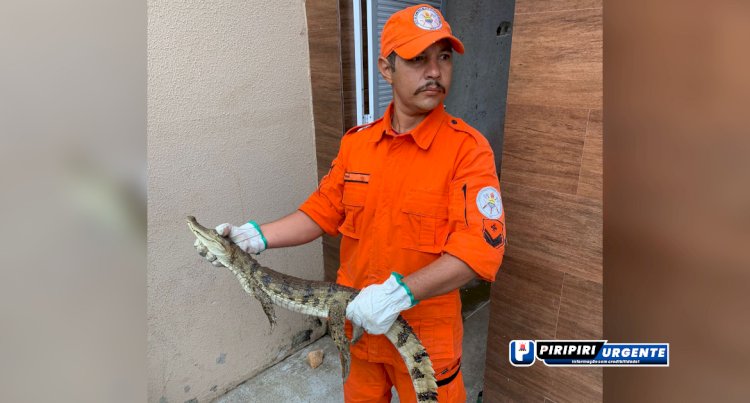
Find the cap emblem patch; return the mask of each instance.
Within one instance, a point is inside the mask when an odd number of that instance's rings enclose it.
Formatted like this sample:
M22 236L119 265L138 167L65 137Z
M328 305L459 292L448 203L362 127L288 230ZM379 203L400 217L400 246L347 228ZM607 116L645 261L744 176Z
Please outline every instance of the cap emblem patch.
M422 29L427 30L439 30L442 26L442 22L439 15L433 8L429 7L421 7L417 9L414 15L414 22L416 26Z

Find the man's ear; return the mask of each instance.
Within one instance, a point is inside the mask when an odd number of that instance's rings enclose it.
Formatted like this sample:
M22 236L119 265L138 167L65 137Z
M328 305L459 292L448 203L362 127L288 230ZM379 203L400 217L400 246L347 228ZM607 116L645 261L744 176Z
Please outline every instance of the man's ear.
M393 71L389 62L386 58L382 56L378 58L378 69L385 80L390 84L392 84L392 77Z

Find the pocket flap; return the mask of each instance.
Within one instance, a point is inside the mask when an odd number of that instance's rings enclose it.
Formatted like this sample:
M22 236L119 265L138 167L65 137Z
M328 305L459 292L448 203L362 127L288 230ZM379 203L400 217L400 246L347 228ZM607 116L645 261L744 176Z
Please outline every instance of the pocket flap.
M420 191L411 191L405 199L402 205L401 211L405 213L429 217L444 218L448 216L448 207L449 202L447 193L443 194L439 193Z

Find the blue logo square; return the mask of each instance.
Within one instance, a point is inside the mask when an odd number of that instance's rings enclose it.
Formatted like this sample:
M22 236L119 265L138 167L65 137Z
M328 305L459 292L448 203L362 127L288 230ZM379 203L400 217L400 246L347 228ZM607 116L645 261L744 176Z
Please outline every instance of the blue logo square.
M509 360L512 365L520 367L527 367L532 365L535 361L535 342L531 340L512 340L509 344Z

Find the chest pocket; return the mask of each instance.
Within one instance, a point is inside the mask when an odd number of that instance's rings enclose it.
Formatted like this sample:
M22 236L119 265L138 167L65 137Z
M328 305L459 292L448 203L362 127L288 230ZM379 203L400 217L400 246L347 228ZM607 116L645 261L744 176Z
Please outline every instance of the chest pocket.
M415 190L408 193L403 202L399 219L400 235L400 242L403 247L429 253L440 253L447 239L448 233L448 193L443 193L420 191Z
M338 229L341 234L350 238L359 239L363 231L363 222L364 218L363 213L367 192L366 185L354 183L345 183L342 201L345 212L345 219Z

